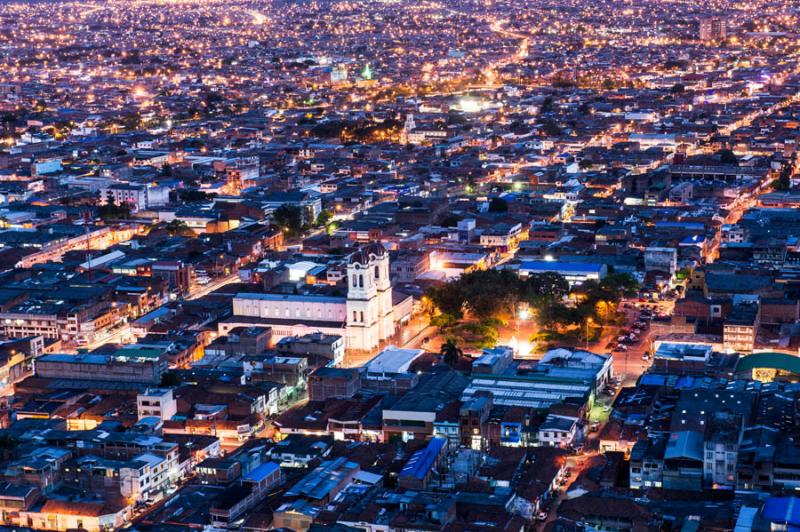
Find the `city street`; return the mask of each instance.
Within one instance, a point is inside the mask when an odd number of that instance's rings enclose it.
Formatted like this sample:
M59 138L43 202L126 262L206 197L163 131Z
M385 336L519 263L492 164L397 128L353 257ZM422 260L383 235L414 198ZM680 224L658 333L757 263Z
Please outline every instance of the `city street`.
M205 285L196 285L189 295L184 299L191 301L205 296L229 284L239 281L239 277L238 272L216 279Z
M85 349L90 351L98 348L106 344L125 344L133 342L134 338L132 333L130 324L126 322L126 323L112 330L108 335L99 337L91 344L84 346Z

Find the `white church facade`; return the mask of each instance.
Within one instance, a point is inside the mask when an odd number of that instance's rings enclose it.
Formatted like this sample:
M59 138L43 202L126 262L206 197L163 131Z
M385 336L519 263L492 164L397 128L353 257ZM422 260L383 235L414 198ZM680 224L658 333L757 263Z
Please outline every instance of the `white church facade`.
M300 336L314 332L343 335L347 349L371 351L394 335L398 319L395 315L389 265L389 255L381 244L374 243L363 247L349 257L347 268L347 293L345 297L311 294L256 293L238 293L233 299L234 320L228 320L229 325L236 325L236 317L251 318L260 325L272 327L272 340L277 341L286 336Z

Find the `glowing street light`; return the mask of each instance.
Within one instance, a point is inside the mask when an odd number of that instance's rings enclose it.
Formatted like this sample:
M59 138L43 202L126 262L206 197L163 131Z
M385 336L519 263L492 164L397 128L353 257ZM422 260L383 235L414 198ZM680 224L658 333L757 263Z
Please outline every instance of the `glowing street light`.
M585 347L586 351L588 351L589 345L589 330L590 324L594 323L593 322L593 320L590 316L586 321L586 328Z

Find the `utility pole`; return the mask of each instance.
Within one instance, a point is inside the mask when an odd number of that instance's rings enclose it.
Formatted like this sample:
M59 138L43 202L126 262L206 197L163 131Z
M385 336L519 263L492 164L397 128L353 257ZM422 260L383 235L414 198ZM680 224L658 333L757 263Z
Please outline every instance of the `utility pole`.
M588 351L589 349L589 327L593 320L590 316L586 321L586 329L585 346L585 350Z
M83 218L85 231L86 243L86 260L88 271L89 281L92 282L93 280L93 270L91 261L92 259L91 247L90 228L89 229L90 212L88 208L83 213Z

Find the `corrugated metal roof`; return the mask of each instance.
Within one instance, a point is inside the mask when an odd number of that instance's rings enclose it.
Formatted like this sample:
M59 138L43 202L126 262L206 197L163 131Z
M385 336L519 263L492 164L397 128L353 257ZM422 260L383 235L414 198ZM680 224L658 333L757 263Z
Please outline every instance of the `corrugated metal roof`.
M427 446L423 449L416 451L408 461L401 471L400 477L414 477L418 479L424 479L447 441L443 438L433 438Z

